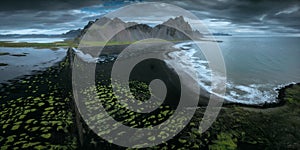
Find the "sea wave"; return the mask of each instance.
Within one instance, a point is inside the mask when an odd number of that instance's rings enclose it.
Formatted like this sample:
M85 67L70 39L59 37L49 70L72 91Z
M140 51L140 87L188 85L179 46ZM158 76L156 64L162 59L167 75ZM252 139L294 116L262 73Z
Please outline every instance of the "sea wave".
M197 80L200 87L210 93L221 97L227 102L233 103L237 103L251 105L261 105L267 103L277 103L278 101L277 97L278 93L277 89L285 86L291 83L288 83L283 85L263 84L248 84L240 85L242 84L237 84L233 81L226 81L226 91L225 95L221 95L213 92L213 90L217 84L212 86L212 75L213 71L209 67L209 61L198 57L194 55L199 51L192 45L196 43L190 42L185 43L181 43L173 46L179 50L166 54L174 60L172 61L177 61L178 67L182 69L191 69L197 73ZM216 80L218 80L213 83L218 83L224 77L216 75ZM170 63L170 60L167 60L166 63ZM188 70L185 72L189 72Z

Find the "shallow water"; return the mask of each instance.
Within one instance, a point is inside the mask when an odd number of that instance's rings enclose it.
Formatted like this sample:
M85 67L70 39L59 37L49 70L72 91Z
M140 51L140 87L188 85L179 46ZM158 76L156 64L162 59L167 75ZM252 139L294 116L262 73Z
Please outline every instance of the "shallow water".
M261 104L267 102L276 102L277 93L275 89L281 86L295 82L300 82L300 38L292 37L281 37L265 38L261 37L257 38L241 37L222 37L217 39L223 41L223 43L219 43L224 59L227 73L226 94L224 97L227 101L249 104ZM211 91L210 82L211 71L208 66L208 63L198 47L194 45L189 46L188 45L183 45L185 49L189 48L189 50L174 51L171 55L178 56L186 55L192 59L184 60L192 64L199 75L199 85L206 89L207 91Z
M61 49L63 48L56 50L46 49L24 48L14 48L0 47L0 52L7 52L11 54L9 55L4 55L0 56L0 63L5 63L9 65L5 66L0 66L0 83L6 82L17 77L20 77L24 75L28 75L32 73L32 71L37 70L41 70L45 68L49 67L62 60L66 55L66 49ZM14 54L22 54L26 56L11 56Z
M61 42L65 40L67 38L3 38L1 39L0 40L0 41L4 41L17 42L15 43L21 42L36 43L48 43L57 42Z

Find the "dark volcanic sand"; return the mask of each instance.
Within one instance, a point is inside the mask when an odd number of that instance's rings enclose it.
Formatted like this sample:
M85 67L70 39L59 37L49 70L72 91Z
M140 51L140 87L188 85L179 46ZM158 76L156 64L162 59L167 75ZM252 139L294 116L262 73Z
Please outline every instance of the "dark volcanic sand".
M12 84L2 84L0 94L1 119L0 126L2 127L0 135L0 148L9 149L14 147L27 148L32 149L39 146L44 148L49 149L53 146L70 149L94 149L98 148L105 149L126 149L110 143L98 137L88 128L84 122L80 122L80 115L74 109L74 104L72 95L70 62L68 61L71 55L70 50L68 57L57 66L51 67L44 71L38 72L33 75L12 81ZM287 146L296 149L299 145L298 132L299 126L292 127L292 122L281 117L286 113L292 115L288 111L266 114L246 111L237 106L229 106L221 111L220 116L210 129L202 134L198 133L198 129L205 107L199 107L188 126L179 134L169 141L153 148L160 149L164 148L175 149L182 148L207 149L212 146L220 146L222 149L222 143L230 147L248 148L255 147L259 149L272 148L287 148ZM175 105L170 99L176 99L178 91L177 85L172 82L176 78L171 69L161 62L149 61L135 69L136 75L132 75L132 79L148 81L155 75L162 75L162 79L170 86L170 93L169 105ZM109 77L109 71L113 62L98 64L97 74L103 75L98 77L97 81ZM285 90L292 87L287 87L280 90L280 98L284 97ZM289 104L287 107L294 110L294 104ZM295 130L294 135L290 135L286 130L291 131ZM54 117L61 123L58 124L53 122ZM32 110L29 114L24 114L25 110ZM150 77L140 79L140 75ZM13 141L5 142L10 138L13 137ZM281 136L271 138L273 134ZM29 143L36 143L30 146L25 145ZM33 131L34 127L38 127L37 131ZM30 118L37 121L29 122ZM19 121L21 121L19 126L15 126ZM18 113L18 109L24 110ZM151 76L147 76L150 71ZM8 127L4 127L8 122ZM40 106L41 102L45 104ZM41 100L36 99L38 96ZM294 113L298 113L295 109ZM21 117L23 113L25 116ZM145 70L148 72L146 75Z

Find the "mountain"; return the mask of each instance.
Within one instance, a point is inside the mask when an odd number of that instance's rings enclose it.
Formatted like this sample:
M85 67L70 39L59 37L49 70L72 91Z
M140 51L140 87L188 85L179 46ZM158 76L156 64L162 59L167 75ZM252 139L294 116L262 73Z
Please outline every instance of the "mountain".
M108 40L118 42L132 42L141 40L149 38L158 38L171 41L182 40L187 40L191 39L183 33L185 33L195 38L198 38L204 36L198 31L194 31L191 27L188 22L186 22L182 16L180 16L175 18L171 18L165 22L154 27L150 27L149 25L144 24L140 24L133 22L125 22L118 18L111 19L106 17L103 17L94 21L90 21L83 29L71 30L65 33L61 34L54 34L50 35L44 34L28 34L26 35L18 34L0 35L1 39L28 38L57 38L74 39L77 44L82 38L85 34L85 40L92 41L104 41ZM118 33L113 37L108 37L118 29L125 29ZM87 34L85 33L90 32Z
M71 30L67 32L60 35L62 37L64 37L69 38L67 37L71 38L75 38L76 37L81 33L82 29L78 29L76 30Z
M227 33L213 33L209 34L205 34L205 36L233 36L231 34Z
M84 34L84 40L89 41L105 41L107 40L121 42L131 42L145 39L150 38L158 38L171 41L182 40L187 40L191 39L183 33L186 33L194 38L199 38L203 35L198 31L194 31L188 22L187 23L181 15L180 17L172 18L163 23L158 25L154 27L151 27L145 24L140 24L133 22L125 22L118 18L111 19L104 17L95 21L91 21L87 24L79 35L76 39L76 42L78 42L82 39ZM113 32L114 37L109 37ZM120 32L116 33L118 30L122 30Z
M92 41L104 41L108 40L118 42L132 42L141 40L149 38L157 38L171 41L182 40L189 40L190 38L186 35L184 33L188 34L194 38L198 38L204 36L200 32L192 29L188 22L186 22L182 16L180 16L175 18L171 18L165 22L154 27L150 27L149 25L144 24L140 24L133 22L125 22L118 18L111 19L109 18L103 17L94 21L90 21L83 29L71 30L65 33L61 34L54 34L50 35L44 34L32 34L24 35L18 34L0 35L1 39L28 38L57 38L74 39L77 44L82 38L85 34L85 40ZM118 30L125 29L117 33L116 32L114 37L108 37L114 32ZM90 32L87 34L85 33Z

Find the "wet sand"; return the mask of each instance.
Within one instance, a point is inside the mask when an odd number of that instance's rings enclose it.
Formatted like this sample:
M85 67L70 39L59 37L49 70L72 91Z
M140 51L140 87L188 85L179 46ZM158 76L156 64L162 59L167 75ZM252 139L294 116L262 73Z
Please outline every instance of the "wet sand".
M8 65L4 65L0 66L0 83L8 83L9 81L14 79L20 77L20 78L25 75L29 75L34 74L35 71L40 71L52 66L56 63L62 61L63 59L66 55L66 49L61 48L57 50L44 49L26 48L14 48L0 47L0 52L3 54L7 54L5 55L0 55L0 63L6 64Z

